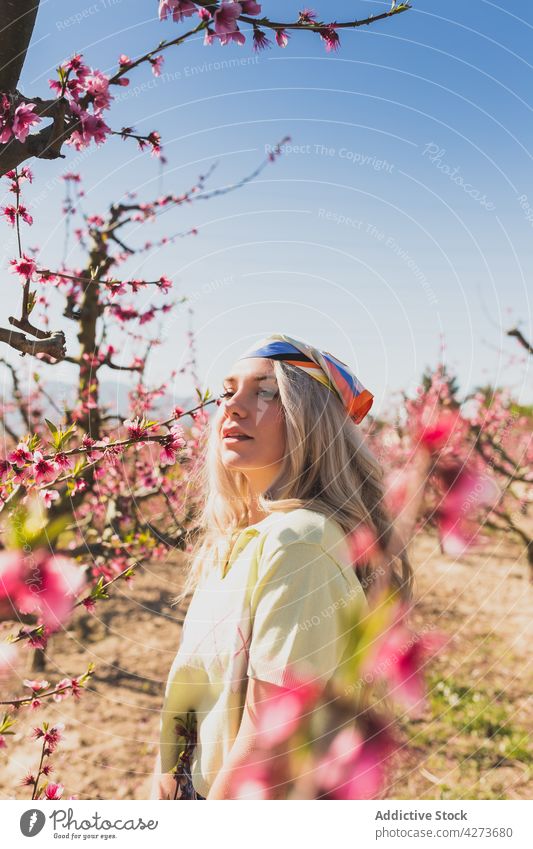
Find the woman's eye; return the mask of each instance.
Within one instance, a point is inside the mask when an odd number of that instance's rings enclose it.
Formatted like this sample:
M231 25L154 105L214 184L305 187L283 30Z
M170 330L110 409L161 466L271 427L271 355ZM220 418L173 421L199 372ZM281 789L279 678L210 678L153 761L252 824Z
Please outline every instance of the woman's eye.
M268 400L273 400L278 394L278 390L261 390L256 394L260 395ZM231 397L234 393L228 390L227 390L218 397L223 398L227 398Z

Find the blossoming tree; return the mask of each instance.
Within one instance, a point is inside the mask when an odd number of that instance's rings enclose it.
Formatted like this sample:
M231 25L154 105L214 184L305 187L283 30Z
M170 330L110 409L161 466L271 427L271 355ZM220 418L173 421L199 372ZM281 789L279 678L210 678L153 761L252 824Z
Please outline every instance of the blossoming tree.
M45 266L38 252L25 247L25 230L33 224L33 212L24 201L24 187L34 176L26 160L58 158L66 149L105 144L113 134L161 156L161 139L156 129L142 137L131 126L111 130L113 87L128 85L128 76L143 65L160 75L164 52L203 32L205 45L244 44L251 29L253 50L270 48L269 32L279 48L287 48L291 33L305 32L321 39L327 51L338 49L342 29L370 25L407 10L408 4L393 4L389 11L366 19L326 23L308 8L291 21L272 21L255 1L200 3L160 0L159 18L195 26L134 59L120 53L116 71L109 76L91 67L79 53L61 63L51 84L52 99L21 95L17 88L39 4L36 0L0 0L3 25L11 34L0 46L0 163L12 200L1 209L5 225L16 231L18 253L9 264L22 292L20 317L9 317L10 328L0 328L0 340L24 355L37 358L50 374L57 362L69 362L75 375L76 397L69 409L60 410L41 378L30 396L21 393L17 370L9 363L14 391L3 412L4 450L0 459L0 619L15 623L15 631L0 646L0 666L9 672L20 649L51 650L55 634L74 616L88 616L111 595L116 581L131 582L137 569L177 548L186 550L195 529L196 495L191 482L202 459L209 406L219 400L197 386L196 403L187 410L174 406L158 418L154 405L168 387L147 385L145 364L158 339L146 334L155 317L186 305L186 296L170 302L172 283L163 266L155 280L131 279L123 269L131 255L163 246L174 238L195 237L195 227L155 243L136 244L128 231L131 224L142 225L164 212L222 192L208 189L209 171L185 192L146 199L126 196L76 222L83 190L80 174L66 173L65 227L74 230L85 260L73 268L58 260ZM528 499L515 486L529 483L531 456L517 415L507 427L509 400L499 395L488 417L482 397L470 420L460 412L438 370L414 401L405 398L403 413L407 424L372 422L367 436L378 457L386 451L392 471L387 486L388 505L398 524L398 536L380 540L372 527L358 528L350 540L354 565L361 575L376 574L409 543L415 530L429 521L437 526L445 549L456 553L473 544L482 522L520 530L516 514L528 510ZM410 634L405 612L385 586L383 602L361 628L350 610L351 648L332 691L319 698L308 682L282 695L261 718L264 749L281 753L266 766L257 758L244 766L234 795L263 797L276 779L271 770L285 776L294 798L366 798L380 794L386 762L397 746L389 717L373 707L361 712L369 697L365 676L411 711L423 700L423 665L439 643ZM6 749L20 710L41 711L50 699L79 698L95 667L89 663L83 673L51 683L45 677L23 678L24 694L3 694L4 715L0 718L0 748ZM37 768L21 780L35 798L61 799L64 785L50 780L51 760L65 729L43 721L32 734L42 744ZM133 379L128 410L106 411L99 390L101 369L121 369ZM48 290L52 288L64 296L63 318L76 324L79 350L67 351L63 329L50 330ZM140 353L127 364L118 363L116 348L107 341L111 325L128 334L135 323ZM162 301L142 311L126 298L149 287ZM276 151L224 193L236 190L275 160ZM187 740L175 788L186 788ZM300 743L288 761L282 752L293 735ZM189 370L194 376L194 339L191 333ZM44 419L43 403L51 404L55 413ZM275 730L280 711L287 721ZM176 732L190 731L185 721Z

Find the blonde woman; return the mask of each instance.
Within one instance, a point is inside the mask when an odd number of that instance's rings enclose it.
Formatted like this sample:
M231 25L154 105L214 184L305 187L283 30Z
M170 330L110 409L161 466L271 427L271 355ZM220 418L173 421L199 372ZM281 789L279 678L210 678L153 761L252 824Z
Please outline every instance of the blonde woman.
M255 722L260 705L293 682L293 674L309 676L323 686L334 673L346 641L336 612L349 595L359 597L364 613L366 578L352 566L346 536L363 523L370 526L385 547L394 531L383 504L382 468L365 444L358 426L370 408L374 398L347 366L332 355L284 334L274 334L254 345L234 365L226 379L219 409L211 422L202 474L203 510L200 519L201 534L180 600L193 593L184 623L181 644L168 676L160 723L160 748L152 783L152 799L174 799L178 793L172 772L183 744L179 724L193 719L196 735L185 759L193 786L181 798L235 799L240 763L254 751ZM388 578L408 596L411 583L411 569L405 552L399 553L400 571L392 564ZM269 798L285 798L283 785L270 788Z

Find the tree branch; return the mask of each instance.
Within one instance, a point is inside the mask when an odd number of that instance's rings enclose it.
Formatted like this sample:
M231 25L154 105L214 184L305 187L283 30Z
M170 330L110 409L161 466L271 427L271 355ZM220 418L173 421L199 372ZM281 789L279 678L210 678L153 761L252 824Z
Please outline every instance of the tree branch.
M57 331L47 335L45 338L33 339L29 339L25 334L8 329L0 328L0 342L5 342L11 347L19 351L23 355L28 354L35 356L38 354L44 354L55 359L60 360L64 358L66 351L66 343L63 331Z
M533 348L529 342L525 338L521 332L518 328L514 328L507 332L507 335L511 337L516 337L521 345L529 352L527 353L533 354Z
M0 92L12 92L16 90L32 35L39 5L39 0L0 0L0 20L2 29L0 31Z

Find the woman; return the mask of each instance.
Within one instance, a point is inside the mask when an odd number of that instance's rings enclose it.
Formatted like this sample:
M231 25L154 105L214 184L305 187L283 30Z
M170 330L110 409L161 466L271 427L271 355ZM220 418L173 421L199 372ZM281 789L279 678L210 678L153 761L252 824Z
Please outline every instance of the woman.
M203 510L200 522L202 533L180 601L193 591L183 630L182 641L168 677L160 725L160 749L152 784L152 798L175 798L176 782L171 774L180 750L175 725L185 717L196 719L196 735L190 776L198 799L235 799L240 763L254 751L257 714L262 704L302 674L324 686L340 661L345 643L338 612L347 596L359 597L363 616L371 575L352 567L346 536L363 523L371 527L383 548L387 546L394 532L383 505L382 468L364 443L358 426L374 401L347 366L332 355L283 334L273 334L244 353L225 380L221 404L210 425L206 459L202 466ZM412 572L405 552L400 552L401 574L391 565L388 579L408 596ZM284 798L283 786L272 787L268 798Z

